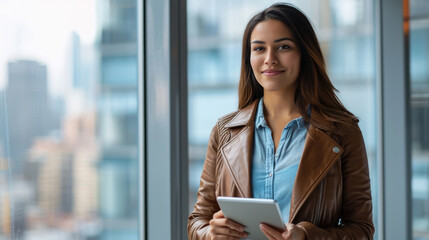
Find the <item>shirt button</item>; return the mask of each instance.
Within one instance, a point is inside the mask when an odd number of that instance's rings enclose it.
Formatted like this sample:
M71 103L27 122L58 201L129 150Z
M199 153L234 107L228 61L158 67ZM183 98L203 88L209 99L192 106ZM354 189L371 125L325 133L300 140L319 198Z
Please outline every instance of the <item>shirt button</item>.
M331 150L335 153L339 153L340 152L340 148L336 146Z
M270 172L269 177L272 177L273 174L271 173Z

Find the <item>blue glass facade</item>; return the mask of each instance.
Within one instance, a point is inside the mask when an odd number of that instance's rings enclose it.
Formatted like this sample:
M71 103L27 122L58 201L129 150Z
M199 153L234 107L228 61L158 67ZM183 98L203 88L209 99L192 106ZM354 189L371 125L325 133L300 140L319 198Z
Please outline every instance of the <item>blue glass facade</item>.
M98 86L99 90L97 98L99 127L98 134L101 144L101 156L97 167L99 174L99 196L100 200L99 211L104 227L99 239L138 239L138 157L138 123L137 94L138 84L137 61L137 2L133 0L121 1L111 0L105 3L109 8L107 21L102 26L99 46L100 56L100 80Z
M412 168L412 199L413 239L429 239L429 133L429 51L429 9L426 2L417 0L410 3L410 14L411 14L409 39L410 83L410 95L411 117L410 115L411 124L409 130L411 134Z

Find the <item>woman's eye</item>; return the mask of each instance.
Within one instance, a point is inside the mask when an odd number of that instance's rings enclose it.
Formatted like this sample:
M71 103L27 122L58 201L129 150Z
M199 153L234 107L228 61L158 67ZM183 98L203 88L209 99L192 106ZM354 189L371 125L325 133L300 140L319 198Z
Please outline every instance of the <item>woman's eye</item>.
M287 45L280 45L278 48L281 50L285 50L291 48Z
M256 47L252 50L257 51L262 51L265 49L262 47Z

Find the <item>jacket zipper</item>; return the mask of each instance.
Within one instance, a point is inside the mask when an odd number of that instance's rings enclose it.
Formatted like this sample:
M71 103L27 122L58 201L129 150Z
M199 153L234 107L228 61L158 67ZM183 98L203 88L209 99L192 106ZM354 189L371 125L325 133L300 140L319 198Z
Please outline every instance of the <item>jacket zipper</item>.
M322 179L321 183L320 181L319 195L318 202L317 200L316 210L315 215L316 213L315 219L314 225L318 225L320 224L321 214L321 210L323 197L324 187L324 183L325 179Z

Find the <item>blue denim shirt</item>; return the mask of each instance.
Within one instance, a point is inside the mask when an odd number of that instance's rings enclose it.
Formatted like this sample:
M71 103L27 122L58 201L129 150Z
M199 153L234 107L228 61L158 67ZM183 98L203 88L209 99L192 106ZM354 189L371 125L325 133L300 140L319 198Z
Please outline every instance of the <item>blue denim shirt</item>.
M276 200L279 205L283 220L288 223L289 217L290 207L292 191L297 171L305 143L307 132L306 124L302 117L293 120L284 127L276 153L274 153L274 144L271 131L264 117L263 110L263 98L259 102L256 115L252 159L252 182L253 198L259 198L272 199Z

